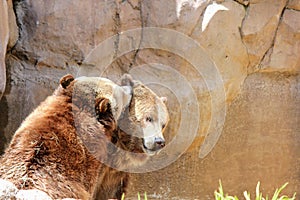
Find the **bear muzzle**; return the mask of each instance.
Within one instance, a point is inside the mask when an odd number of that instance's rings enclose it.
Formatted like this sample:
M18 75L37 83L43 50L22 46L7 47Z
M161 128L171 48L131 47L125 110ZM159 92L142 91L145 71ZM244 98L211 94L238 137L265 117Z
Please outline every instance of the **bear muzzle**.
M164 138L160 137L156 137L152 138L148 138L142 142L145 144L143 145L146 153L150 154L151 155L152 155L159 152L164 146L165 148L165 142Z
M162 149L165 145L165 140L163 138L159 137L155 137L154 142L154 147L155 151Z

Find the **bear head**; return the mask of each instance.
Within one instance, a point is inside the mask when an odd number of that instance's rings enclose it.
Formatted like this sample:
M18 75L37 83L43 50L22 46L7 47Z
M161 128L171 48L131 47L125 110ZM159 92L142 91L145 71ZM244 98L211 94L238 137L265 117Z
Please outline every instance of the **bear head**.
M93 125L99 122L104 126L106 135L112 142L111 151L115 153L115 158L111 155L106 158L114 160L105 162L118 163L112 164L114 168L119 166L118 162L129 166L135 166L143 164L149 157L159 152L165 145L165 141L163 133L169 120L169 117L166 105L166 98L157 95L149 88L139 81L133 80L130 75L126 74L121 79L121 83L118 85L106 78L94 77L80 77L75 79L69 75L62 78L60 83L62 88L67 91L72 91L72 101L80 111L74 111L76 120L84 143L88 143L88 150L95 152L99 147L94 136L87 134ZM109 120L105 115L111 113L114 121ZM87 115L87 113L94 113L94 115ZM118 151L118 148L126 151Z
M120 86L108 79L99 77L79 77L75 79L72 75L66 75L60 79L60 86L55 93L56 96L68 97L69 101L72 106L72 116L74 128L76 129L77 136L80 138L84 145L90 153L99 160L106 159L107 155L106 146L111 140L113 133L116 129L118 119L123 111L129 106L132 95L132 88L128 86Z
M81 103L87 103L87 105L92 105L94 100L97 104L99 111L104 111L100 109L106 109L107 103L109 103L115 120L118 120L121 114L129 104L131 100L132 94L132 88L126 85L120 86L108 79L100 77L79 77L75 79L70 75L65 75L60 81L60 85L65 89L73 82L72 94L74 99L83 101ZM101 105L99 99L105 99L109 101L101 101Z
M167 97L160 97L155 94L152 90L139 81L133 80L130 75L125 74L121 79L121 86L132 86L132 98L129 105L123 113L118 122L120 129L127 133L129 133L134 137L140 138L141 142L140 146L143 150L143 152L149 155L153 155L161 150L165 145L165 141L163 133L167 124L169 120L169 117L166 105Z

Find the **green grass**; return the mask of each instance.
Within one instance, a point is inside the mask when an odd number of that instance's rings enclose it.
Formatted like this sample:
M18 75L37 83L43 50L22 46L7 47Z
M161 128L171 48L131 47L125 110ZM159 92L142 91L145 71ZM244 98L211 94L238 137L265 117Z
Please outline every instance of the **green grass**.
M264 197L260 191L260 183L259 181L256 187L256 195L254 199L251 199L254 200L295 200L296 196L296 193L294 193L293 197L289 197L285 195L280 196L280 194L284 188L289 184L287 183L286 183L278 189L278 187L275 191L271 199L268 198L268 196ZM227 194L224 193L221 181L219 181L219 186L218 191L216 191L214 192L215 200L239 200L237 196L231 196ZM250 193L246 191L243 193L245 200L251 200L250 194ZM144 194L144 200L148 200L146 192ZM121 200L125 200L125 194L123 193ZM138 192L138 200L141 200L141 196Z
M144 194L144 200L148 200L147 197L146 191ZM121 199L121 200L125 200L125 195L123 192ZM141 200L141 197L139 193L138 194L138 200Z
M222 186L221 181L219 181L219 186L218 191L216 191L214 192L215 198L215 200L240 200L235 196L231 196L227 194L224 194L224 192ZM287 183L285 183L285 184L278 189L278 187L275 191L271 199L270 200L295 200L296 196L296 193L294 193L293 197L289 197L285 195L280 196L281 191L289 184ZM260 183L259 181L256 187L256 195L254 199L252 200L269 200L269 199L268 196L264 197L260 191L259 186L260 188ZM243 194L244 194L244 196L245 200L251 200L249 191L248 193L246 190Z

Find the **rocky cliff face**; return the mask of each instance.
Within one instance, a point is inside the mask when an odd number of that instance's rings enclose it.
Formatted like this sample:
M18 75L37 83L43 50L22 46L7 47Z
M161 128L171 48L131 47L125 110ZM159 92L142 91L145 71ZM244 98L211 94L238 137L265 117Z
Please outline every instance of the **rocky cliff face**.
M265 191L271 193L274 187L290 181L287 193L300 190L300 182L298 176L300 172L300 135L299 131L300 107L299 79L300 63L300 0L218 0L214 2L209 0L174 0L170 1L122 0L52 1L32 0L3 1L0 6L0 40L0 96L4 92L0 105L1 113L0 120L1 152L21 122L57 85L59 78L65 74L105 76L117 81L123 72L129 72L148 84L158 93L169 97L168 105L172 119L167 131L167 140L175 145L167 153L175 151L179 154L185 152L178 160L161 170L146 174L135 174L130 187L129 195L134 196L139 191L147 191L151 198L206 199L212 198L213 191L217 188L218 179L222 179L223 185L228 192L242 193L246 189L254 189L257 181L261 181ZM178 131L183 123L185 130L191 130L195 135ZM191 138L183 142L177 139Z

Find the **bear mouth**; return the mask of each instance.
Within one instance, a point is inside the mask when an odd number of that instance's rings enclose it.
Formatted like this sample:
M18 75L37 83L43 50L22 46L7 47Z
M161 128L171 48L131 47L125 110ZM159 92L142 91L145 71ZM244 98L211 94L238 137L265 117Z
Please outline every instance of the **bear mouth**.
M147 148L145 144L144 143L144 139L143 142L141 143L143 143L142 147L144 152L145 153L151 156L152 156L159 153L160 150L155 150Z

